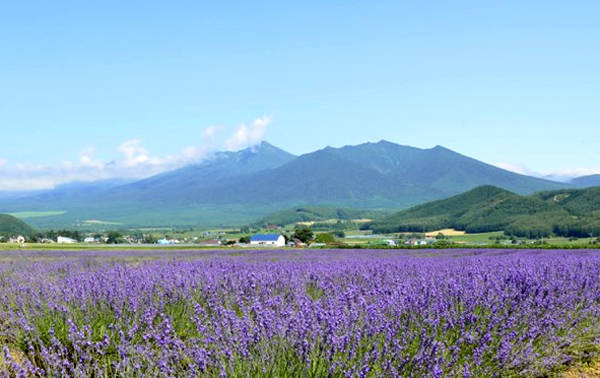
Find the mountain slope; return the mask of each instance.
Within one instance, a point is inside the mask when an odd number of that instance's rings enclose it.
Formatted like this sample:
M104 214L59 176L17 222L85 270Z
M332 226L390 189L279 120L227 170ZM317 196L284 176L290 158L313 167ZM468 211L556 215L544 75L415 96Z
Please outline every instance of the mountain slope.
M246 175L250 175L265 170L276 168L295 159L295 156L263 141L260 145L235 152L219 152L209 159L199 164L190 165L176 170L167 172L127 185L118 188L110 193L111 198L126 198L138 200L148 199L157 200L166 196L175 200L180 199L193 200L197 191L208 187L212 187L229 178Z
M564 190L538 193L530 196L523 196L495 187L483 186L445 200L436 201L411 208L378 220L365 227L377 233L400 232L423 232L446 228L453 228L470 232L505 231L513 235L532 237L556 235L581 237L600 234L600 187L583 190Z
M0 211L9 212L36 211L62 211L62 215L32 219L35 225L41 227L65 227L89 224L89 220L112 222L127 226L205 226L242 225L283 209L300 206L311 206L384 210L398 210L429 201L449 197L481 185L494 185L523 194L565 188L569 185L516 174L475 160L441 147L422 149L382 141L338 148L329 147L297 157L266 143L242 151L218 153L210 160L135 182L108 188L80 190L65 195L47 194L9 200L0 200Z
M367 143L356 146L344 147L336 151L338 154L349 160L372 168L380 172L392 175L406 182L422 186L448 194L457 194L481 185L495 185L522 194L529 194L543 190L562 188L566 185L546 180L518 174L490 165L439 146L429 149L420 149L399 145L385 141L377 143Z
M597 175L593 175L578 177L573 179L569 182L574 186L580 188L586 188L591 187L600 186L600 174L595 174Z
M400 208L460 193L480 185L494 185L525 194L530 194L540 190L565 188L565 184L520 175L497 168L453 152L442 147L423 150L382 141L378 143L368 143L355 146L348 146L337 149L329 147L315 152L303 155L277 168L259 172L253 175L233 177L211 187L202 188L194 194L200 199L217 203L242 202L255 204L273 202L368 208Z
M10 215L6 214L0 214L0 236L12 237L21 235L27 237L33 235L35 232L31 227L22 221Z

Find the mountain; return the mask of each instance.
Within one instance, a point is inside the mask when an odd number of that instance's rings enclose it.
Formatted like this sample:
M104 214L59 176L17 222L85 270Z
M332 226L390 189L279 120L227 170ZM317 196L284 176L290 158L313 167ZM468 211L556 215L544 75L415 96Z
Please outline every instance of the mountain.
M120 198L149 199L155 200L166 197L170 200L184 199L189 202L196 199L196 192L202 189L215 186L229 178L249 175L281 166L295 159L297 157L266 142L262 143L256 146L235 152L218 152L206 161L157 175L116 189L111 194Z
M4 198L0 197L0 209L13 213L36 213L35 217L27 218L29 222L41 228L77 227L84 228L110 228L152 226L174 226L207 225L216 226L248 222L278 208L272 207L266 212L258 213L246 209L244 203L230 205L226 207L204 201L198 192L200 189L217 185L227 178L248 175L280 166L296 158L295 156L264 142L256 146L235 152L218 152L203 162L160 174L143 180L121 180L113 182L105 181L86 183L76 183L60 186L53 190L35 193L27 197L21 195ZM44 216L46 213L59 215Z
M573 179L569 182L574 186L580 188L586 188L591 187L600 186L600 174L595 174L597 175L593 175L578 177Z
M466 191L480 185L494 185L523 194L530 194L538 191L563 188L568 185L517 174L469 158L442 147L419 149L383 141L335 149L330 147L301 156L277 168L231 179L197 192L200 198L208 199L214 203L247 203L318 204L331 207L380 208L402 208L435 199L443 198Z
M85 197L85 198L98 193L102 193L120 186L137 181L133 179L121 178L116 178L114 179L109 179L93 181L77 181L59 185L51 190L46 190L36 193L35 198L42 201L53 201L65 198L65 199L72 200L78 197Z
M563 185L550 181L518 174L490 165L439 146L429 149L421 149L399 145L384 141L377 143L368 143L356 146L344 147L335 151L341 156L348 160L368 167L380 173L392 176L397 179L413 185L417 185L446 194L456 194L481 185L496 185L515 192L525 194L547 189L565 187Z
M4 214L0 214L0 236L10 237L17 236L21 235L27 237L33 235L35 232L31 227L22 221L10 215Z
M570 189L566 190L540 192L529 196L523 196L492 186L481 186L465 193L447 199L435 201L410 208L385 217L365 226L377 233L402 232L428 232L446 228L452 228L473 233L479 232L502 231L518 236L534 237L555 235L580 237L600 234L600 188L577 190Z
M38 227L64 227L78 225L82 227L103 224L110 226L205 226L242 225L283 209L304 206L382 210L398 210L436 199L446 198L482 185L493 185L522 194L566 188L570 185L517 174L489 165L439 146L429 149L420 149L382 141L338 148L329 147L297 157L265 142L257 146L237 152L222 152L199 164L192 165L135 182L103 188L89 188L65 194L49 193L10 200L0 200L0 211L10 212L47 211L62 214L49 217L38 217L30 221Z

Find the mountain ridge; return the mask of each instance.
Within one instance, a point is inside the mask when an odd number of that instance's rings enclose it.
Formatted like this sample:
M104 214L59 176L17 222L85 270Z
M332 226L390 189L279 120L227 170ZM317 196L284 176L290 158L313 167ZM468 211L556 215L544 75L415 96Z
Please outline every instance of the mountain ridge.
M266 142L244 150L219 152L210 159L141 180L100 190L86 190L66 196L36 196L14 200L0 199L0 211L10 212L62 210L64 215L35 218L35 225L44 227L78 225L84 226L88 219L99 219L129 226L213 226L246 224L273 212L303 205L376 210L398 210L433 200L449 197L481 185L497 185L522 194L531 194L538 191L568 188L569 185L513 173L460 154L441 146L424 149L382 141L338 148L328 147L298 156L290 154Z
M583 176L577 177L571 180L570 181L569 183L579 188L583 188L594 187L600 186L600 174L595 174L593 175Z

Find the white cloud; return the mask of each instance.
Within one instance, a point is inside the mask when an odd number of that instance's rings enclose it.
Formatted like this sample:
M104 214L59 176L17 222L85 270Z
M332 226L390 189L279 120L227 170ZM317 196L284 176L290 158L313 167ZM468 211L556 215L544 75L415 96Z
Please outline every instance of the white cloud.
M94 158L95 152L95 147L88 147L81 152L79 162L80 167L86 167L100 169L104 169L104 163L100 160ZM72 165L71 161L65 163Z
M226 148L231 151L253 146L262 141L267 128L271 121L270 117L264 116L265 117L258 118L254 120L251 126L244 124L239 125L234 132L234 133L225 143Z
M0 190L5 191L37 190L48 189L55 187L55 183L53 179L49 178L42 177L38 178L8 178L2 177L0 184Z
M114 178L143 178L192 163L196 163L210 157L218 148L215 139L216 134L222 130L222 126L209 126L202 131L201 140L197 145L191 145L184 148L178 153L166 156L155 156L145 147L140 139L130 139L120 144L117 149L119 156L110 161L103 161L96 156L96 150L92 145L81 150L78 157L55 164L35 164L24 162L20 162L12 164L5 160L0 160L0 191L13 190L30 190L49 189L61 184L76 181L91 181ZM243 124L237 127L231 137L226 140L225 145L227 149L234 150L255 145L261 141L270 121L269 117L261 117L254 120L250 126Z
M185 147L180 153L160 158L152 156L138 139L123 142L118 148L121 156L113 161L105 162L95 157L95 149L91 147L85 148L81 152L78 160L74 161L67 160L55 165L48 165L24 163L18 163L10 165L6 162L0 174L0 191L50 189L61 184L74 181L91 181L115 178L141 178L150 176L170 169L174 169L187 164L200 161L213 152L213 148L209 145Z
M556 172L551 173L551 175L559 176L578 177L591 175L600 174L600 168L574 168L576 169L571 169L555 171Z
M535 173L530 170L526 167L522 165L507 163L499 162L501 163L498 163L492 164L502 169L510 171L516 173L524 175L535 175Z
M202 137L206 139L213 139L215 136L217 132L221 130L221 127L219 126L208 126L210 127L205 128L202 134Z
M154 163L160 163L156 160L152 160L149 156L148 151L141 145L141 141L137 139L134 139L126 141L119 146L119 150L123 156L123 158L120 162L123 166L128 167L135 167L141 164Z
M567 182L574 178L589 175L600 174L600 168L580 168L557 170L547 173L541 173L532 170L523 165L507 163L495 163L494 165L498 167L515 173L548 179L556 181Z
M557 181L568 182L574 178L591 175L600 174L600 168L575 168L573 169L569 169L553 171L553 172L545 176L546 178L551 179Z

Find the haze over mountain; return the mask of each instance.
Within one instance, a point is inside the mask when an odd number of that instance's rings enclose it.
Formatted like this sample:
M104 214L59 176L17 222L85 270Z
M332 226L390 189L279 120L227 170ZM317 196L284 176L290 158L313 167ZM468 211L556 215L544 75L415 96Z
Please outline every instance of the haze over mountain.
M83 227L94 225L118 226L174 226L193 225L208 226L245 224L269 213L300 205L309 205L382 210L397 210L428 201L448 197L482 185L494 185L522 194L530 194L538 191L565 188L569 185L513 173L462 155L440 146L429 149L420 149L383 141L339 148L329 147L297 157L265 142L242 151L217 153L209 160L132 183L85 185L78 190L74 188L46 192L25 198L0 199L0 212L38 212L38 216L27 221L41 227L79 225ZM43 216L43 211L64 212L59 215Z
M584 188L591 187L600 186L600 174L595 174L597 175L592 175L579 177L575 178L570 181L570 184L580 188Z

